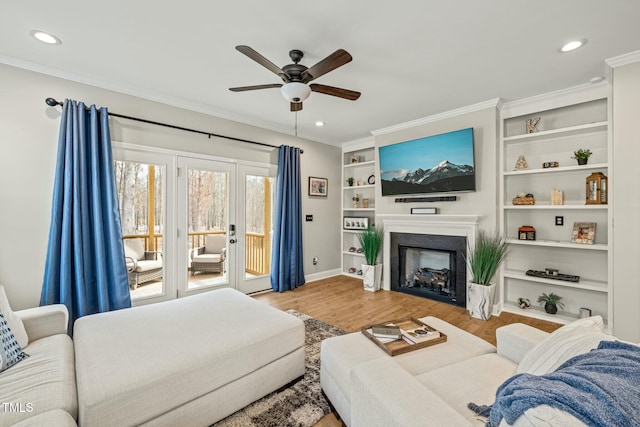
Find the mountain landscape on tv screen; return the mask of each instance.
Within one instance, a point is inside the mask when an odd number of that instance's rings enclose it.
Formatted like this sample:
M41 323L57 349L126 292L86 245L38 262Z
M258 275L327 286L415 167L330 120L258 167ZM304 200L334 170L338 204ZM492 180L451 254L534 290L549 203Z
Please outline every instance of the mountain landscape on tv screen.
M381 179L382 195L422 193L432 193L458 191L474 190L475 186L474 167L469 165L458 165L445 160L432 168L425 170L419 167L416 171L408 172L404 177L395 177L390 180Z

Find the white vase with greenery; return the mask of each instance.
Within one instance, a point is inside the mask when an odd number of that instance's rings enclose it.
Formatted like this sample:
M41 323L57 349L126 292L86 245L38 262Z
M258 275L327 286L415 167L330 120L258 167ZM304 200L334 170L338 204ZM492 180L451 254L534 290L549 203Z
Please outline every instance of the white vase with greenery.
M491 280L504 260L508 251L508 244L505 238L497 232L491 235L481 231L479 234L474 247L470 248L467 260L472 276L468 289L468 310L472 317L484 320L488 320L491 316L492 309L495 295L495 283Z
M382 269L382 264L377 263L378 257L382 246L383 238L383 230L373 227L369 227L357 236L364 256L366 264L362 264L363 281L364 289L370 291L374 292L380 289Z

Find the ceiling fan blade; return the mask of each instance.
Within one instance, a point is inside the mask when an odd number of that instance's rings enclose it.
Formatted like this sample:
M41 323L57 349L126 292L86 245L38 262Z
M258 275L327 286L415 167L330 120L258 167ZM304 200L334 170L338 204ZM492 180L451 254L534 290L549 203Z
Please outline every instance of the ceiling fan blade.
M293 112L301 111L303 108L303 103L301 102L296 103L292 102L290 104L290 111Z
M279 67L274 64L249 46L241 45L236 46L236 51L237 50L274 73L280 76L285 82L289 82L289 76Z
M360 92L339 88L325 85L317 84L310 84L309 86L312 91L342 98L353 101L358 99L361 94Z
M302 78L305 83L307 83L351 61L352 57L348 52L342 49L338 49L338 50L308 69L302 73Z
M249 86L237 87L229 88L230 91L237 92L256 90L263 89L274 88L278 88L282 86L282 84L265 84L263 85L257 85Z

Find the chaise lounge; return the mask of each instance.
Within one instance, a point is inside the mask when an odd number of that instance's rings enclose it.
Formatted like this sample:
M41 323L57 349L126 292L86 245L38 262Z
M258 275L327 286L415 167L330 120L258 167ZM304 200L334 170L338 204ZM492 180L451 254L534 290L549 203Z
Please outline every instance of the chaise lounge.
M23 349L30 357L0 373L0 402L32 404L32 412L9 412L0 410L0 425L10 425L22 421L29 425L37 415L48 425L75 425L75 418L80 426L151 425L193 425L210 425L304 375L304 325L301 320L231 289L221 289L171 301L83 317L75 322L73 343L65 333L66 327L62 321L53 337L39 339L41 328L47 327L48 321L33 319L52 310L67 315L64 306L40 307L17 313L32 318L27 325L32 342ZM50 424L56 415L63 418L62 424Z

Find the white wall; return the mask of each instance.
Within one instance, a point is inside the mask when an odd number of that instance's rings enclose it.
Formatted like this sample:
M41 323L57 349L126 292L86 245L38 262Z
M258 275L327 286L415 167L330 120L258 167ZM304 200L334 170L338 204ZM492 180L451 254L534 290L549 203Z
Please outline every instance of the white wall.
M611 180L614 200L614 225L613 229L614 243L613 253L614 263L614 291L613 296L614 334L622 339L640 343L640 191L638 169L640 154L640 130L638 126L640 115L640 61L613 69L613 164Z
M45 106L44 99L51 96L62 102L66 98L107 107L113 112L275 145L287 144L304 148L302 158L303 214L314 214L314 222L304 223L303 234L305 274L311 274L340 268L339 252L340 206L341 152L339 148L203 114L5 65L0 65L0 204L0 283L4 284L13 307L19 309L38 305L40 296L50 221L51 198L61 109ZM277 150L219 138L209 139L205 136L121 119L111 118L111 134L114 141L179 150L270 164L277 164ZM306 187L309 176L328 177L330 186L327 198L308 198ZM313 266L311 260L316 255L320 264Z
M496 106L475 111L463 113L438 120L388 133L375 135L376 153L378 147L462 129L474 127L474 142L476 177L476 191L465 193L450 193L457 196L457 200L452 202L396 203L395 196L382 196L380 184L376 184L376 214L409 214L412 207L438 207L440 214L455 215L466 214L481 215L479 228L491 232L497 228L498 178L497 124L498 114ZM376 176L376 183L381 183L380 177Z

